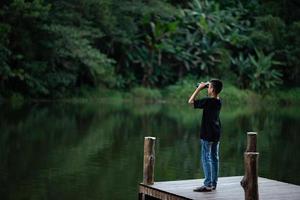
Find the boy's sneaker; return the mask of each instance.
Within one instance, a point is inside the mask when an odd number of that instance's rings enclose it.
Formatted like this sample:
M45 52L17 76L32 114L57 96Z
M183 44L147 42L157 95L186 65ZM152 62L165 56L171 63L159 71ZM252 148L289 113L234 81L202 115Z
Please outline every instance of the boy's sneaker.
M216 186L212 186L211 188L212 190L216 190Z
M202 187L198 187L193 190L195 192L211 192L213 190L212 187L204 186L200 186Z

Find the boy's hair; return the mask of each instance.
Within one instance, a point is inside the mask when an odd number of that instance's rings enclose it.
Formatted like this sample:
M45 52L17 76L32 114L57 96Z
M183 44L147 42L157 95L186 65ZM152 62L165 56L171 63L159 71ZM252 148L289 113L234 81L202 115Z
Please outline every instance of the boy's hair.
M218 94L222 91L223 85L223 83L218 79L212 79L210 82L213 88L215 93Z

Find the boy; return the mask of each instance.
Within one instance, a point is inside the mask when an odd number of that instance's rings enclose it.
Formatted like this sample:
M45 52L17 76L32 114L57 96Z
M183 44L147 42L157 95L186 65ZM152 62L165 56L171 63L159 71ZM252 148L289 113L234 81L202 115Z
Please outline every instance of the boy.
M201 143L201 158L204 174L205 176L204 185L193 190L196 192L208 192L216 189L217 185L219 166L219 142L221 129L221 125L219 115L221 108L222 103L219 97L219 93L221 92L223 85L221 81L217 79L213 79L209 82L205 83L201 82L190 98L188 102L189 104L193 104L194 108L198 108L203 109L203 113L201 127L200 135ZM205 88L209 88L207 90L208 97L203 98L199 100L195 100L196 95Z

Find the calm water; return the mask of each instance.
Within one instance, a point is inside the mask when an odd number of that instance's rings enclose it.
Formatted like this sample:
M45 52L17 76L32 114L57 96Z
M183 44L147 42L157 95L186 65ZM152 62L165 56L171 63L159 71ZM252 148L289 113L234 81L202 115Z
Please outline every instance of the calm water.
M143 137L148 136L157 136L155 177L156 181L201 178L203 174L200 167L198 131L200 127L201 112L186 105L142 104L107 104L95 103L73 104L59 104L37 104L18 107L1 106L0 121L0 195L2 200L37 200L41 199L84 200L114 200L121 199L130 200L137 199L137 193L138 183L142 181L143 155ZM265 177L300 185L300 158L298 154L300 145L300 107L274 107L268 108L248 107L224 107L221 116L223 129L220 153L221 158L220 169L220 176L229 176L242 175L244 171L243 164L243 153L246 146L246 131L258 131L258 149L260 153L259 164L259 175Z

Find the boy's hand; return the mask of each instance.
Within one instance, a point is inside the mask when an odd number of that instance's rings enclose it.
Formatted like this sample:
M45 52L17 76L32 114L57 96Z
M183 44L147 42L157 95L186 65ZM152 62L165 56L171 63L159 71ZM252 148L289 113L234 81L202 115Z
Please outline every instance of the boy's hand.
M200 91L201 90L206 87L206 83L202 82L201 82L190 98L188 102L189 104L193 104L194 102L194 100L196 96Z
M206 87L206 83L205 82L201 82L198 87L200 89L202 89Z

